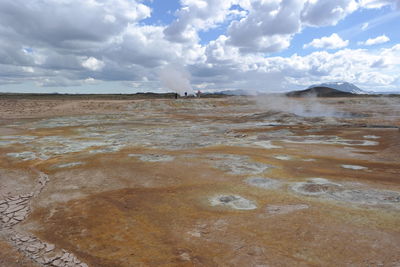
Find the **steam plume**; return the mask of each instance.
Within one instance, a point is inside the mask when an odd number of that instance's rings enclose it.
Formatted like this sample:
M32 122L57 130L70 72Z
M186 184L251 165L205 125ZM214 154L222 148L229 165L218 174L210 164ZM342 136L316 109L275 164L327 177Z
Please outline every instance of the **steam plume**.
M256 98L257 104L265 108L266 107L273 110L284 112L288 112L294 114L298 116L307 117L341 117L347 115L342 112L339 112L332 106L323 103L315 96L310 95L309 97L301 98L296 99L287 97L283 95L278 95L261 98Z
M186 92L189 94L193 94L193 89L190 83L190 74L183 67L175 65L168 65L162 69L159 74L162 85L170 90L179 94L182 95Z

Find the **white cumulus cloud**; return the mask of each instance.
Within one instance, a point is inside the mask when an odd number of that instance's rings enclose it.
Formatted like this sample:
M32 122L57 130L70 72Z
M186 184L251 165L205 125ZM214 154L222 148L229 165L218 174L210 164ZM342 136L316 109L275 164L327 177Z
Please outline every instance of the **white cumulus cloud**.
M314 48L331 49L337 49L342 48L348 46L349 42L348 40L343 40L338 34L334 33L332 35L327 37L323 37L319 39L314 39L309 43L304 45L303 48L314 47Z
M90 57L82 61L82 66L90 70L95 71L101 70L104 66L105 64L104 62L93 57Z
M286 0L282 1L276 0L267 1L259 0L250 1L248 5L244 5L248 10L248 15L240 20L232 21L227 32L229 38L228 42L232 45L240 48L241 52L249 53L250 52L275 52L280 51L288 47L293 36L301 30L300 14L303 8L304 0Z
M387 50L369 49L346 49L330 52L325 50L345 48L350 42L337 34L315 39L304 46L322 50L303 56L294 55L278 57L273 54L289 48L294 37L305 33L306 28L332 27L357 10L387 8L378 11L384 13L377 21L373 19L362 25L356 25L357 31L373 29L381 20L388 24L389 18L394 22L397 14L393 9L400 0L181 0L172 23L164 25L165 21L155 22L158 18L154 17L150 20L143 20L152 16L152 8L157 9L157 1L143 0L0 0L0 84L14 84L35 83L39 86L76 86L107 82L125 82L138 87L155 89L159 86L159 71L169 64L184 65L192 75L192 81L199 89L210 90L230 89L279 90L326 81L344 80L367 86L374 86L378 83L388 87L400 82L398 63L400 59L398 46ZM365 41L363 45L374 44L385 41L383 36Z
M220 23L224 22L229 17L239 17L243 15L243 13L237 10L230 10L231 6L235 4L239 4L240 0L181 0L182 7L176 12L177 19L170 24L164 31L164 33L167 39L173 42L190 42L198 39L197 31L201 30L205 30L216 27Z
M311 26L323 26L334 25L338 23L342 19L353 12L356 11L359 6L355 0L308 0L305 4L304 8L301 14L301 18L304 23Z
M361 45L370 46L378 44L382 44L390 41L390 38L385 35L382 35L375 38L371 38L367 40L364 42L360 42L357 44Z
M381 8L385 6L390 5L394 7L400 7L400 1L398 0L359 0L359 6L363 8L368 8L372 9Z

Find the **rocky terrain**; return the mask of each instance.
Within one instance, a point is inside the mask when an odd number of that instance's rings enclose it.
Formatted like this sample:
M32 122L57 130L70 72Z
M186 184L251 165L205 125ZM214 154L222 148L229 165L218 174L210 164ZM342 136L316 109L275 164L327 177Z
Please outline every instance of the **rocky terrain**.
M237 97L209 99L97 99L5 98L0 100L0 266L400 266L399 248L400 242L400 98L358 96L349 98L321 98L310 100L301 98Z

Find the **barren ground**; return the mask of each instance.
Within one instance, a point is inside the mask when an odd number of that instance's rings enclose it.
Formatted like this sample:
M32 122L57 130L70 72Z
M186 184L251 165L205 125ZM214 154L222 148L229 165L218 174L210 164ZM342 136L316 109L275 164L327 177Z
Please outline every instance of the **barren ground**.
M65 100L38 99L0 100L0 266L328 266L400 266L400 98L347 98L276 100L233 97L217 99L141 100Z

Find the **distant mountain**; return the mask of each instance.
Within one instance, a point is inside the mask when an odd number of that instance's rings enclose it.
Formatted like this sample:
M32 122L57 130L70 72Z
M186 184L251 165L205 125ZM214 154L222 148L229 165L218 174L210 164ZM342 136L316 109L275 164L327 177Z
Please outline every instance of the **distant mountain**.
M307 89L298 91L294 91L286 93L286 96L293 97L308 97L312 96L321 97L346 97L355 96L356 94L335 89L329 87L317 86L316 87L312 87Z
M332 82L330 83L323 83L315 85L311 85L311 86L304 90L298 91L293 91L285 94L288 96L299 97L313 96L322 97L346 97L351 96L358 95L362 94L363 95L371 94L371 92L365 91L351 83L345 82Z
M307 88L308 89L320 87L324 87L333 89L354 94L367 94L371 93L363 90L351 83L345 82L332 82L330 83L323 83L315 85L313 85Z
M400 95L400 91L384 91L380 92L373 93L375 94L384 96L393 95L391 96L396 96Z

